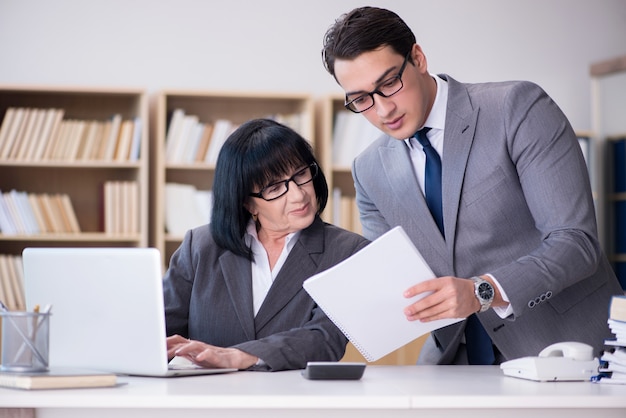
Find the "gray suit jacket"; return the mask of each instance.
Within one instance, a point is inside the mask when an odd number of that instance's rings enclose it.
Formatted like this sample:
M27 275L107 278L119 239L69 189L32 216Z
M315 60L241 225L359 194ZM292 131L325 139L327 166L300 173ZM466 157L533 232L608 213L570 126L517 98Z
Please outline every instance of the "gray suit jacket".
M403 227L438 277L450 275L465 278L490 272L497 279L510 299L514 315L502 320L491 309L478 316L505 359L537 354L546 346L555 342L573 340L588 343L600 352L604 339L611 336L606 322L610 296L622 291L598 242L593 202L587 170L576 136L563 113L541 88L529 82L510 82L479 84L462 84L445 75L440 75L450 84L444 138L442 187L445 241L431 216L414 174L406 144L402 141L386 136L380 138L355 159L352 167L364 236L373 240L397 224ZM436 355L438 364L454 363L465 326L463 321L433 333L439 349Z
M216 245L207 225L188 231L181 245L173 255L164 279L164 292L167 335L177 334L221 347L235 347L263 359L268 370L298 369L306 366L307 361L337 361L343 356L347 340L305 291L302 286L303 281L313 275L331 267L366 246L368 241L358 235L325 223L316 217L314 223L303 231L271 287L256 317L253 313L251 262Z

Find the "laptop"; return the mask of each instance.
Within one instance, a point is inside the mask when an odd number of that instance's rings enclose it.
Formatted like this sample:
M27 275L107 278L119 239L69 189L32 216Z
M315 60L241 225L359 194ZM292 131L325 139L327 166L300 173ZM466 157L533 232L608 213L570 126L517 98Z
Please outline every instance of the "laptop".
M154 248L27 248L23 250L24 284L26 305L30 311L38 304L43 310L47 305L51 305L49 364L51 368L62 367L80 368L131 375L163 377L223 373L238 370L221 368L207 369L191 364L175 366L167 363L167 355L161 259L159 251Z

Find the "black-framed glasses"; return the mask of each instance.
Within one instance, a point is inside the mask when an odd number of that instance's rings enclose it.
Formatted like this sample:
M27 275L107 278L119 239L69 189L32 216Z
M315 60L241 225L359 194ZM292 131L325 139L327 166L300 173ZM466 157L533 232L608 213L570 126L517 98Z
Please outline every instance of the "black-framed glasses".
M253 197L261 198L267 201L278 199L287 193L289 189L289 183L293 181L298 186L302 186L312 181L317 175L319 170L316 163L313 163L308 166L300 170L294 174L288 179L273 183L264 187L257 193L250 193L249 195Z
M361 95L353 99L348 101L348 97L346 95L345 107L349 110L355 113L361 113L373 107L375 103L374 98L374 93L386 98L395 94L403 88L402 75L408 61L410 54L410 50L404 60L398 74L383 81L379 84L378 88L370 92Z

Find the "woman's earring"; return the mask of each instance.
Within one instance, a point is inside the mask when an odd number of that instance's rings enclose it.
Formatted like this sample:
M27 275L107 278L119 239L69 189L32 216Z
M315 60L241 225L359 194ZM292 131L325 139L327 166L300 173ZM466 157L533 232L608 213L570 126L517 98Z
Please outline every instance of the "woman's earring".
M258 221L258 214L251 214L253 221L256 222Z

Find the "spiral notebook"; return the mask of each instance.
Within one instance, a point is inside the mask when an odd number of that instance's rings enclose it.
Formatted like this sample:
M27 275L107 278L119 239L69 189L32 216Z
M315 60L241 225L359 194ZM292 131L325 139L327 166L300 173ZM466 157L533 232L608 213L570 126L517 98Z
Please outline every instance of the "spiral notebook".
M306 290L327 315L369 362L375 361L421 336L439 328L461 321L462 318L446 319L423 323L419 321L408 321L403 312L404 308L413 302L427 296L423 294L410 299L404 297L403 292L408 288L422 281L434 278L434 274L403 229L398 226L384 234L357 253L333 267L307 279L303 285Z

